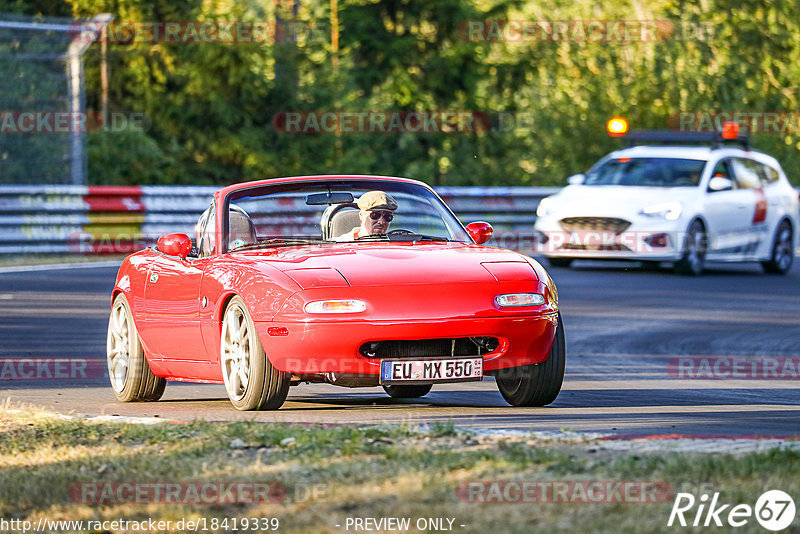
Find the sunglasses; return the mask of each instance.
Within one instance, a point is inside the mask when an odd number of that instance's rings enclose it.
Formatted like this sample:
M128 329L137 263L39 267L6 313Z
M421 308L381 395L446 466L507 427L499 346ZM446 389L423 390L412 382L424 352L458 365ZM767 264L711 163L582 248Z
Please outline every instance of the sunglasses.
M391 222L393 219L393 213L386 211L370 211L370 218L375 221L379 220L382 216L386 222Z

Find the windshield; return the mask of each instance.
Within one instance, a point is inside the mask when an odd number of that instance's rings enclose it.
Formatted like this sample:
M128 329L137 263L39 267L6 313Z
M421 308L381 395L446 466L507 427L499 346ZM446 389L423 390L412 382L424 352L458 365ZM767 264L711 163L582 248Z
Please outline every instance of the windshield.
M459 222L437 197L427 189L415 184L377 180L338 179L270 185L232 193L228 213L228 250L336 242L411 241L451 241L472 242Z
M664 187L697 186L706 162L701 160L668 158L614 158L601 163L587 173L584 185L654 186Z

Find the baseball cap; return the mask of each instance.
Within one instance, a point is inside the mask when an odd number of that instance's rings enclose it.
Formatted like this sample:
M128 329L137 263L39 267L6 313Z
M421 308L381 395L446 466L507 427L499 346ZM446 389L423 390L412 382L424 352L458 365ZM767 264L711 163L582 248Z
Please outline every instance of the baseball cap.
M360 209L365 211L370 210L389 210L393 211L397 209L398 205L391 195L382 191L376 191L378 190L365 193L358 199L357 204Z

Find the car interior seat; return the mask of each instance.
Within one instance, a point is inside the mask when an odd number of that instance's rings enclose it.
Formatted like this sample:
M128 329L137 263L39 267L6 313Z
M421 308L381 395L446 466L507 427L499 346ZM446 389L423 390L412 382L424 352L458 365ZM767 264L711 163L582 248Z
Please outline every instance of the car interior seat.
M231 205L229 215L229 246L230 250L249 244L257 243L257 235L255 226L248 214L240 206Z
M324 212L321 219L321 226L324 240L332 240L339 236L351 231L355 228L360 226L359 211L357 204L353 203L346 203L329 206Z

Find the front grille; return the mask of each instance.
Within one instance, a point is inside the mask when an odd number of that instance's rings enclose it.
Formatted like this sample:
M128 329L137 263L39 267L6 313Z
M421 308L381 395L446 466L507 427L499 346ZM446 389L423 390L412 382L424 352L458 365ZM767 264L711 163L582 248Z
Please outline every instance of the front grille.
M498 339L493 337L465 337L461 338L415 340L387 340L364 343L358 350L363 357L375 359L402 358L443 357L455 356L459 357L484 355L495 350L499 345Z
M620 234L626 230L631 224L629 221L617 218L595 217L567 217L559 221L562 228L567 232L580 231L591 231L612 232L616 234Z

